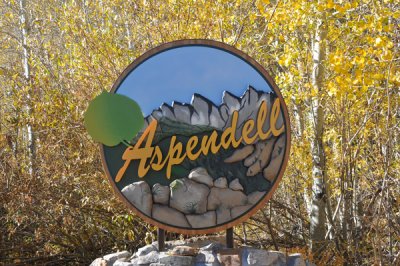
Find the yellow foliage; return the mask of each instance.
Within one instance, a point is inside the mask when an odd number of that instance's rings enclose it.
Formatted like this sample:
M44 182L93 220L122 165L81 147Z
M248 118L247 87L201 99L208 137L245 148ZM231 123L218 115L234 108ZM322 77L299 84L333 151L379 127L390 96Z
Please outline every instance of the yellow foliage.
M30 20L28 37L30 80L25 79L20 57L24 55L21 39L20 6L16 1L7 1L0 19L1 30L0 81L3 93L0 99L0 188L0 234L3 238L0 247L5 254L0 259L7 258L5 264L16 263L29 264L21 259L58 254L63 258L73 253L76 263L90 264L90 260L114 249L135 249L144 242L145 232L155 230L122 208L111 194L100 165L97 146L90 141L82 126L82 115L90 99L104 89L109 89L126 66L145 51L164 42L187 38L202 38L218 40L242 49L268 69L285 96L292 126L292 147L290 160L282 182L267 209L271 215L272 231L276 231L280 247L293 244L292 250L308 255L310 202L312 197L312 173L313 157L310 151L315 137L312 107L317 104L322 106L324 114L324 130L323 141L326 157L327 200L333 210L340 204L335 220L336 231L319 261L321 265L341 265L346 259L348 264L369 265L373 264L390 265L394 257L389 255L389 242L400 238L389 226L399 214L399 174L400 170L398 112L400 78L398 4L394 1L341 1L331 0L315 2L302 0L268 1L205 1L152 0L138 1L106 0L100 1L33 1L26 1ZM325 75L318 89L312 82L314 63L312 53L318 18L323 16L326 33L321 43L326 46L326 54L320 65ZM254 233L251 237L252 244L258 241L269 247L271 235L263 217L249 227ZM32 126L36 140L36 161L39 171L33 177L29 173L30 162L26 128ZM351 212L346 234L342 230L346 206ZM399 246L393 245L392 254L399 254ZM298 224L302 231L292 233ZM345 199L352 203L345 206ZM38 264L48 263L39 259Z

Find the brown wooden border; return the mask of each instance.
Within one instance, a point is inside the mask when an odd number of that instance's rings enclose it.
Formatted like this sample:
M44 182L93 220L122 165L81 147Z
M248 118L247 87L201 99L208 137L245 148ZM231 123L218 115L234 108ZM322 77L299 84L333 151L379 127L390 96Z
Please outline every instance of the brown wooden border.
M290 122L287 108L279 89L274 81L263 67L251 57L243 52L227 44L217 41L201 39L184 39L163 44L148 51L135 60L123 71L114 84L110 92L116 93L115 92L122 82L129 74L130 72L146 60L151 57L163 51L178 47L194 45L206 46L224 50L229 52L237 56L255 68L267 81L279 98L280 99L285 121L286 131L286 144L285 155L278 176L275 180L273 186L264 198L256 204L253 208L243 215L231 222L210 228L202 229L185 229L177 227L173 227L152 219L141 212L123 196L122 192L118 189L111 176L106 163L103 146L104 145L100 144L101 158L103 167L115 193L125 204L126 206L145 221L153 225L168 231L186 234L208 234L224 230L232 227L248 219L266 204L272 196L281 180L289 159L290 149L291 143Z

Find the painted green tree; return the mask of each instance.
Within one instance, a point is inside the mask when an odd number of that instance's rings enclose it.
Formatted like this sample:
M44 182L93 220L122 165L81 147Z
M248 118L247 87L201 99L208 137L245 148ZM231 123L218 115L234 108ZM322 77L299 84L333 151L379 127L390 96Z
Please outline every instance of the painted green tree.
M130 141L142 128L144 124L144 118L139 105L134 100L122 95L110 93L104 91L94 99L90 104L84 116L84 124L90 136L96 141L108 146L115 146L122 143L128 146L130 145Z

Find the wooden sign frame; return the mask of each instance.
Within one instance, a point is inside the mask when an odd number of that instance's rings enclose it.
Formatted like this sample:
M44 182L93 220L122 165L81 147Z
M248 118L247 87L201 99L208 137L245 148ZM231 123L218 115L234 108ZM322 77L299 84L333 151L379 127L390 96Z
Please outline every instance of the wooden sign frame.
M248 55L237 49L224 43L210 40L198 39L187 39L166 43L150 50L139 57L125 69L113 85L111 92L114 94L123 81L130 73L134 69L149 58L161 52L174 48L186 46L205 46L220 49L228 52L238 57L246 62L256 69L264 78L273 90L281 102L281 108L285 122L286 135L285 152L283 160L278 175L271 188L263 198L246 213L240 217L224 224L218 225L214 227L205 229L190 229L174 227L164 224L145 215L130 203L117 187L111 175L105 160L104 148L102 144L99 145L101 155L102 165L112 187L114 192L126 206L145 221L164 230L185 234L206 234L224 230L231 228L237 224L243 222L253 215L268 202L277 188L281 180L287 165L289 157L291 143L290 122L287 108L283 98L277 86L274 81L263 67Z

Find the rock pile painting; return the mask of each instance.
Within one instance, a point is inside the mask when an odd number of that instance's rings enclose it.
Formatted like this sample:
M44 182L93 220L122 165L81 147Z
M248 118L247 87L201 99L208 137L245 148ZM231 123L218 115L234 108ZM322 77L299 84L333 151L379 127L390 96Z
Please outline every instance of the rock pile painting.
M245 213L261 199L265 196L266 191L256 191L247 195L243 192L243 188L238 179L234 180L228 184L227 180L224 176L214 180L207 172L204 168L196 168L190 173L188 178L175 179L169 186L163 186L158 183L154 184L152 188L144 181L135 182L122 189L123 195L135 206L146 215L166 224L187 228L204 228L211 227L228 222Z

